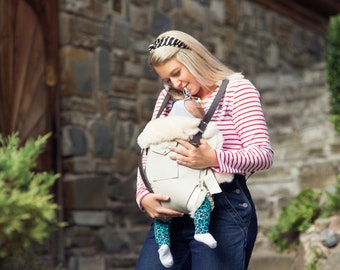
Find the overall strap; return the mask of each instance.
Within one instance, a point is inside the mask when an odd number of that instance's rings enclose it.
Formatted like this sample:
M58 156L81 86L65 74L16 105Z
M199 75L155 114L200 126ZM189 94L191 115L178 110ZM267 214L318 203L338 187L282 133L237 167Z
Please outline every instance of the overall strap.
M228 81L226 78L225 80L223 80L217 94L216 95L208 111L205 115L203 119L200 123L198 127L199 128L199 132L194 135L190 142L192 144L196 146L198 146L201 138L208 124L208 123L211 119L220 101L224 97Z

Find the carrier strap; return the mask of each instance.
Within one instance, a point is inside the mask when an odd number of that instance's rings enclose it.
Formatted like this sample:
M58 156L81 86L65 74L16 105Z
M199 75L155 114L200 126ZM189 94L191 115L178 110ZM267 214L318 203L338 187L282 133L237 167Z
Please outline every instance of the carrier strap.
M157 114L156 118L159 118L165 108L171 97L171 95L168 90L167 93L159 110Z
M190 141L190 143L196 146L198 146L204 132L216 109L220 101L224 97L228 81L226 78L225 80L223 80L217 94L216 95L208 111L205 115L203 119L200 123L198 127L199 129L198 133L196 133Z

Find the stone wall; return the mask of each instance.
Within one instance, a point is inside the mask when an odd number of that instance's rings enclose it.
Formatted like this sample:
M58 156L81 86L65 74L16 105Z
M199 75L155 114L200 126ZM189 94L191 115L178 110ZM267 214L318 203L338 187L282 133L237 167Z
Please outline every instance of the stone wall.
M335 181L336 175L340 173L340 137L335 131L332 123L328 120L329 104L329 92L327 87L325 66L322 62L300 72L287 74L283 73L266 73L256 76L255 83L260 90L264 109L273 147L275 151L275 159L273 167L268 171L260 172L254 175L249 182L254 195L259 198L258 205L265 210L266 215L261 218L268 221L272 217L276 218L278 213L275 209L280 209L290 197L294 196L302 189L310 187L319 189L326 188ZM261 206L261 201L269 203Z
M283 207L304 188L327 189L334 185L337 176L340 172L340 137L335 131L332 123L328 120L329 106L329 92L327 87L325 66L322 62L296 73L266 73L258 75L254 80L261 93L262 102L275 154L274 164L270 170L256 173L247 181L253 196L258 212L260 230L255 251L269 251L273 249L265 235L269 228L275 223ZM270 270L275 268L271 268L265 268Z
M135 203L135 180L138 149L136 143L136 138L151 114L155 99L160 88L160 82L147 64L147 46L160 32L170 29L179 29L194 35L211 49L215 55L236 71L241 71L257 85L261 93L276 155L274 167L270 171L256 174L249 181L258 208L262 228L272 222L284 203L301 188L307 186L321 186L333 180L338 156L339 143L327 119L327 92L323 67L315 64L322 61L325 44L324 36L250 1L227 0L223 1L167 0L154 1L148 0L109 1L101 0L60 0L60 48L62 101L61 106L64 197L65 217L69 224L65 231L66 267L70 270L87 270L132 269L146 232L150 219L139 211Z

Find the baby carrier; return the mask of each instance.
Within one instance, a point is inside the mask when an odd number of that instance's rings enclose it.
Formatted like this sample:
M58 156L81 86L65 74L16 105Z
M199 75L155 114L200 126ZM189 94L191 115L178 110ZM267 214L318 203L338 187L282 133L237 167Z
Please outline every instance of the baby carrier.
M171 151L168 149L170 144L175 146L182 147L175 141L151 145L146 148L142 148L140 153L138 165L140 174L147 189L151 192L168 195L171 199L167 202L161 202L165 207L185 213L193 214L207 196L221 192L219 185L211 168L201 169L194 169L180 165L174 160L170 159ZM196 133L189 142L197 147L199 142L207 128L208 124L212 117L220 100L224 97L228 80L223 80L218 92L212 104L202 120L196 119ZM159 117L172 96L168 92L161 106L156 118L160 118ZM143 169L143 158L146 158L146 167ZM230 179L225 181L232 181Z

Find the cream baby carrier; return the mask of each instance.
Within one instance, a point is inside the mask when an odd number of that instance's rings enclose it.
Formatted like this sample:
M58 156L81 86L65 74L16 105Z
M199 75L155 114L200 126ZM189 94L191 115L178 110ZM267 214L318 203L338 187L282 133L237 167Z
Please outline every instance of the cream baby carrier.
M174 140L175 138L188 139L190 135L195 134L190 142L194 145L198 145L201 138L206 139L210 146L214 148L222 144L222 140L216 134L217 127L212 123L208 124L219 102L224 95L228 80L224 80L211 106L203 119L175 116L167 117L159 118L170 98L170 94L168 93L160 109L156 118L148 123L138 138L138 143L142 150L139 159L139 171L147 189L151 192L168 195L170 198L169 202L162 203L165 207L185 213L193 214L207 196L221 192L219 182L232 181L232 175L226 174L220 175L216 180L216 175L210 168L202 169L194 169L180 165L175 160L169 159L172 152L168 149L170 145L182 146L177 144ZM146 158L146 167L143 169L143 157ZM181 131L179 135L177 131Z

